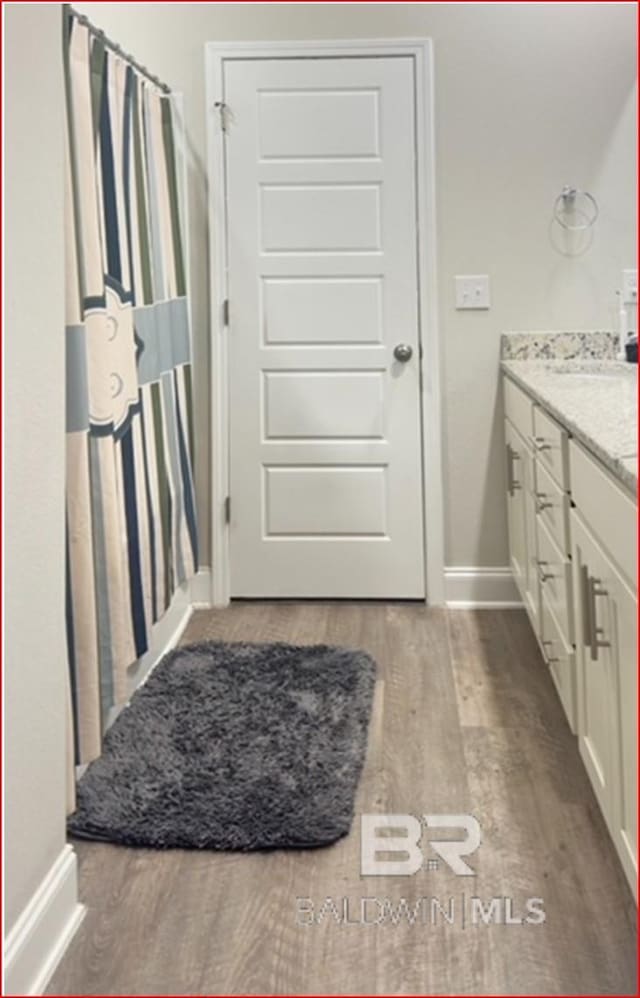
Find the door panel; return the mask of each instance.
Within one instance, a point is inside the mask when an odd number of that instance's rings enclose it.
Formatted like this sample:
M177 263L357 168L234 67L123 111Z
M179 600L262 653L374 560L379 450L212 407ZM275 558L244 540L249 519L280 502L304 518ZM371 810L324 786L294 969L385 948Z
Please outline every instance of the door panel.
M380 191L378 185L331 185L311 184L307 186L282 184L278 186L262 186L261 217L262 247L263 253L282 252L314 253L320 251L337 252L380 251Z
M297 90L293 89L262 91L259 95L259 147L261 159L330 157L345 158L380 157L379 131L379 101L377 88L354 90L345 89Z
M262 320L265 345L303 344L318 345L381 344L383 325L382 308L382 278L299 278L264 278L263 285Z
M272 371L265 373L266 424L265 435L266 439L289 438L321 439L384 438L384 390L383 371L366 372Z
M265 536L288 535L329 536L342 535L363 537L369 535L385 536L387 529L386 506L386 469L367 467L356 468L323 466L310 468L292 467L265 468L265 508L267 516Z
M225 101L229 108L225 146L227 183L230 388L231 592L233 596L424 597L418 331L413 60L400 57L229 60L224 69ZM398 342L411 346L414 355L404 364L393 358Z

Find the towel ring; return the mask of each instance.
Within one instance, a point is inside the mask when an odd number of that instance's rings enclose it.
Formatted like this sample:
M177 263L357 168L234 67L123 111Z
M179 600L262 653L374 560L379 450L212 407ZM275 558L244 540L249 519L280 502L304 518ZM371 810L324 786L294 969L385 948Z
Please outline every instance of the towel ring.
M569 231L585 231L593 226L599 216L599 207L594 197L588 192L566 185L554 203L553 215L555 220L564 228ZM591 205L591 212L583 214L586 220L584 223L575 225L567 223L563 216L569 208L574 208L577 197L583 197Z

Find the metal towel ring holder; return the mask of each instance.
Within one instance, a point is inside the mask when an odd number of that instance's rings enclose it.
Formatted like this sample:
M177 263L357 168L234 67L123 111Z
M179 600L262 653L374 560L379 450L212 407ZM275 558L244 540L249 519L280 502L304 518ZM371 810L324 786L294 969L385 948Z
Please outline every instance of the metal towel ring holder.
M594 197L588 192L566 185L554 203L553 215L555 220L565 229L569 231L584 231L590 229L597 220L599 213L599 207ZM569 224L563 216L568 210L575 210L575 202L578 197L584 198L591 206L591 213L582 213L586 220L580 224Z

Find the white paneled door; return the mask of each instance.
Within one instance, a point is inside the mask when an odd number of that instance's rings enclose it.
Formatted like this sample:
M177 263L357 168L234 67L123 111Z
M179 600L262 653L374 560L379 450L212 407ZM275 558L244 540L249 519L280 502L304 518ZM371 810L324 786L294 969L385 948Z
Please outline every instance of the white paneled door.
M230 527L231 596L241 597L425 597L424 572L418 322L413 59L400 56L225 60L224 70L229 323L231 520Z

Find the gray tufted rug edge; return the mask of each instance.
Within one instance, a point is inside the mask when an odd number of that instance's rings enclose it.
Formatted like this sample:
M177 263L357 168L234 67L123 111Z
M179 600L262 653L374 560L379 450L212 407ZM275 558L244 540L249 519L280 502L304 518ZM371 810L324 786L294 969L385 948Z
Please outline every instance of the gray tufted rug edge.
M302 645L214 641L182 646L165 656L106 733L101 757L91 763L78 783L76 812L67 820L71 836L145 847L244 850L317 847L336 841L350 831L356 792L365 757L376 670L375 661L364 651L325 645Z

